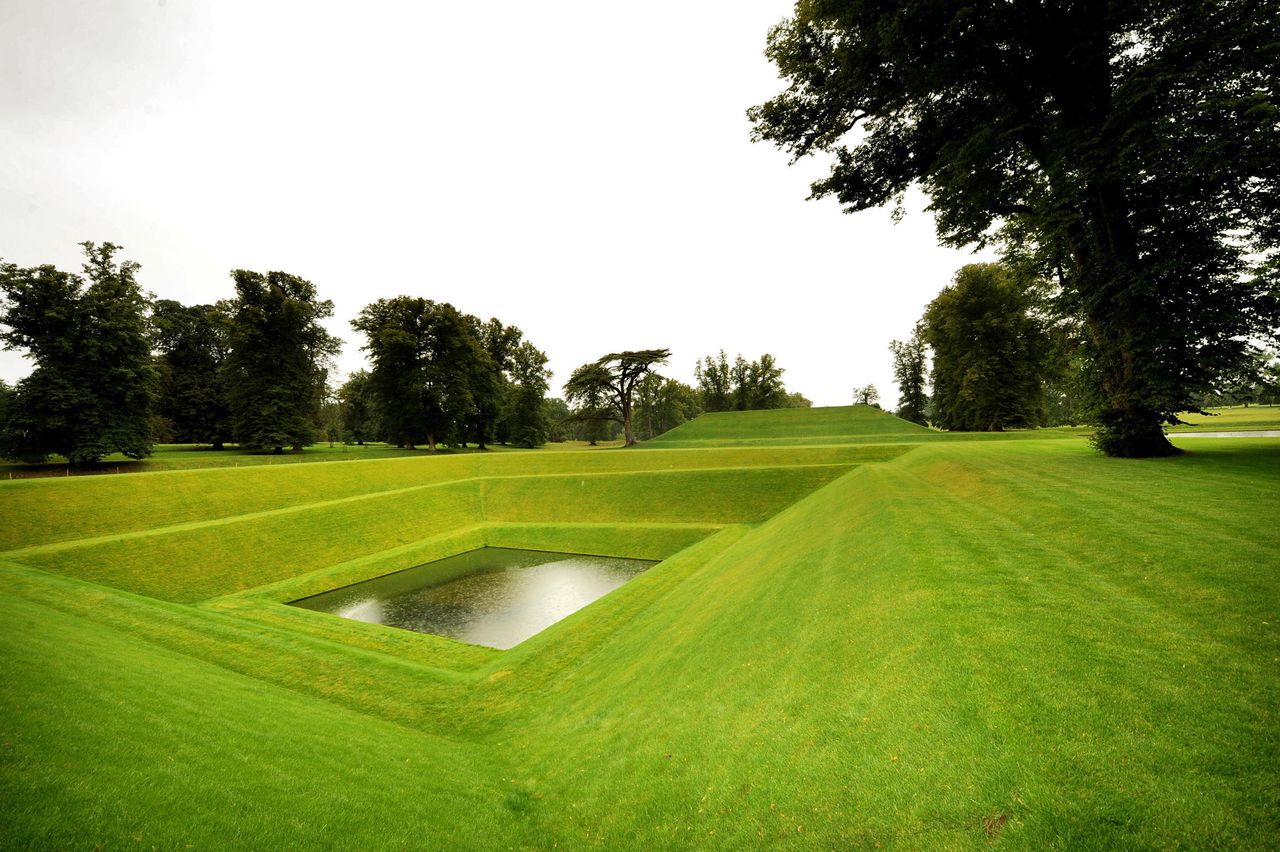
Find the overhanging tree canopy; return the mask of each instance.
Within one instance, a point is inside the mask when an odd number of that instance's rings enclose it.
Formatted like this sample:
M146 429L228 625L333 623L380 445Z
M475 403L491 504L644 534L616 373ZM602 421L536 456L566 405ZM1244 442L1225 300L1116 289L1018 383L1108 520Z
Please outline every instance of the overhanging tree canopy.
M1141 456L1173 453L1161 427L1195 405L1196 395L1242 358L1250 336L1274 335L1278 321L1275 256L1280 240L1280 124L1275 69L1280 61L1280 4L1275 0L1116 2L891 2L887 0L801 0L794 16L771 31L767 53L790 84L779 96L749 111L756 139L771 141L798 157L821 151L835 156L829 177L813 184L813 197L834 196L851 212L898 200L913 183L928 192L942 242L958 246L994 239L1058 277L1062 308L1083 320L1098 446L1112 455Z

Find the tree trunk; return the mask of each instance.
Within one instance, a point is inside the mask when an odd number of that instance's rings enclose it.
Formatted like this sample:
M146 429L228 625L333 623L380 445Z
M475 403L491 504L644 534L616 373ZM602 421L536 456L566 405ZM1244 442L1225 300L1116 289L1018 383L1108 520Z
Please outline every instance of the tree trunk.
M223 441L216 439L212 442L212 449L216 451L223 451L224 447Z
M283 446L275 446L273 449L273 455L279 455L283 454Z
M624 433L624 447L630 447L636 445L632 424L632 407L630 398L624 398L622 405L622 414Z

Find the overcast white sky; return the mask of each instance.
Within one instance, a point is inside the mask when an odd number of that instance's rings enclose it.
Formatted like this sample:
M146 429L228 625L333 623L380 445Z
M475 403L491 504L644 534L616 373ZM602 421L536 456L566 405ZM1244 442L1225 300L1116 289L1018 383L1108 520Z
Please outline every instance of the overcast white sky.
M361 340L347 325L363 305L379 297L410 294L452 303L463 311L517 325L550 356L555 394L573 367L613 350L667 346L674 352L666 374L691 382L695 360L720 348L752 358L770 351L786 370L785 383L820 405L848 404L852 386L875 382L890 405L896 400L887 345L906 334L932 297L972 255L937 247L932 220L917 197L898 226L885 209L843 216L834 201L806 202L809 182L826 170L818 161L788 168L786 154L750 141L745 111L782 88L763 54L767 29L790 13L789 0L659 0L642 4L588 2L376 3L0 0L0 257L25 266L48 262L78 270L80 240L114 241L142 265L140 282L156 295L194 304L231 296L230 268L282 269L311 279L337 309L330 329L346 342L338 367L345 374L362 367ZM30 369L19 353L0 353L0 377L12 381Z

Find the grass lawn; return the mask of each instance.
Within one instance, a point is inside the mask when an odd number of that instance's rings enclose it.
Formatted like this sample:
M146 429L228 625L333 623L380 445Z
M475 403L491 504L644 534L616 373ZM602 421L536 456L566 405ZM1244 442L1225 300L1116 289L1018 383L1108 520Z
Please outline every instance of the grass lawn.
M152 455L142 460L133 460L117 454L106 457L98 465L85 468L71 468L59 457L44 464L28 465L0 460L0 480L8 479L94 475L228 467L364 460L387 458L463 454L477 452L476 448L443 448L434 452L424 447L408 450L381 443L329 445L326 441L297 451L288 450L278 456L270 452L240 450L232 444L221 450L214 450L207 446L166 444L156 445ZM500 452L511 451L515 448L498 445L489 449Z
M829 848L1267 848L1280 839L1280 524L1280 439L1200 439L1180 457L1147 461L1108 460L1065 432L945 440L882 413L854 408L701 417L642 450L465 454L0 483L0 756L0 837L6 847L690 848L787 846ZM643 575L507 652L282 606L285 601L486 544L665 559Z
M1209 409L1209 415L1191 414L1180 415L1188 424L1168 428L1171 432L1272 430L1280 428L1280 406L1252 405Z

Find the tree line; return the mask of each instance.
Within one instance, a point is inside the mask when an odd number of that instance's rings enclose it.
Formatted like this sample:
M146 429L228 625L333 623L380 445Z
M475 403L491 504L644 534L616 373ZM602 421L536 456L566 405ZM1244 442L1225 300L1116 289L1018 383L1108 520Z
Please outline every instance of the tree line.
M667 362L671 351L663 349L611 353L576 369L565 386L567 404L563 425L578 429L577 436L593 444L620 434L625 446L652 438L706 412L736 411L811 406L811 402L798 392L788 392L781 378L785 370L767 353L749 362L740 353L731 365L724 350L698 360L694 370L696 387L659 374L655 368Z
M999 246L1007 266L1054 283L1047 304L1068 332L1072 400L1095 429L1094 444L1109 456L1144 457L1177 453L1163 432L1254 356L1255 343L1280 338L1280 159L1275 152L1280 104L1275 84L1275 0L1106 4L1051 2L974 5L952 0L917 6L847 0L796 4L794 15L769 31L766 53L785 80L780 94L748 111L755 140L772 142L796 159L820 153L831 163L829 173L813 184L811 198L835 197L848 213L900 201L911 186L927 193L941 243L953 246ZM953 342L950 324L939 316L928 333L937 339L935 405L940 419L983 429L1036 417L1032 377L993 343L993 359L952 371L944 353ZM1010 387L998 402L977 408L966 395L1000 382L1005 367ZM989 298L1012 298L996 287Z
M114 452L136 459L148 455L157 440L208 444L218 449L233 441L243 448L279 452L312 444L321 432L359 440L386 440L403 445L503 441L537 447L546 437L547 358L513 326L464 314L449 304L405 296L380 300L366 307L351 325L364 335L373 369L353 375L340 389L329 389L328 377L341 343L320 324L334 312L332 302L320 299L313 283L289 273L232 270L234 297L211 304L191 305L147 298L136 281L137 262L118 259L119 245L85 242L82 272L72 274L48 264L29 268L0 262L0 289L6 298L0 316L0 343L25 350L34 362L32 373L11 388L0 382L0 456L34 464L58 454L73 464L91 464Z
M999 431L1010 428L1087 424L1091 418L1090 369L1087 333L1080 322L1055 310L1056 285L1027 270L999 263L967 264L928 306L908 339L890 343L894 375L900 389L898 417L955 431ZM1254 347L1189 407L1260 401L1280 395L1280 365L1274 353Z
M575 370L565 385L565 399L549 398L548 358L516 326L464 313L448 303L405 295L369 303L351 323L371 366L332 388L328 380L341 342L322 326L334 309L310 281L282 271L232 270L233 296L210 304L185 305L175 300L149 298L136 282L137 262L119 259L120 246L86 242L81 273L66 272L47 264L27 269L1 262L0 343L27 351L35 368L12 389L0 381L0 456L34 464L58 454L74 464L90 464L116 452L135 459L149 455L154 444L171 442L283 452L320 441L384 441L405 448L505 444L536 448L548 440L579 439L594 443L620 436L627 446L654 437L704 412L806 406L810 401L784 388L783 370L769 353L749 362L739 355L731 365L723 351L696 364L696 388L656 372L671 356L666 348L612 353Z

